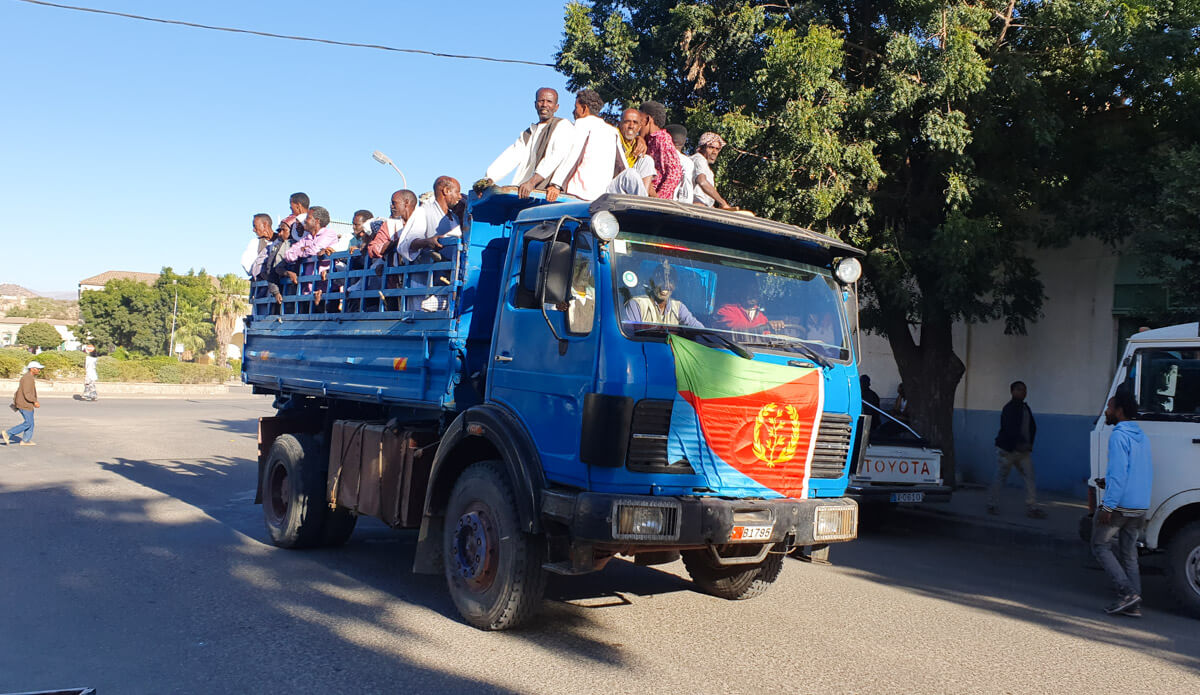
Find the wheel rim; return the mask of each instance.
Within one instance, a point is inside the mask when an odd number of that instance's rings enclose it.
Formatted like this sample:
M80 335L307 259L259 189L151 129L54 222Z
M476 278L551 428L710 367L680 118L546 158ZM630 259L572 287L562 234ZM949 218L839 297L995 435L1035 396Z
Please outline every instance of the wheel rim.
M456 527L454 539L454 553L458 574L472 592L482 592L490 588L497 574L498 566L498 539L490 510L480 503L473 503L460 517Z
M1200 545L1191 551L1185 561L1185 572L1191 590L1198 595L1200 595Z
M268 502L267 507L271 521L277 524L281 523L286 517L291 502L290 481L286 466L276 462L272 467L268 479Z

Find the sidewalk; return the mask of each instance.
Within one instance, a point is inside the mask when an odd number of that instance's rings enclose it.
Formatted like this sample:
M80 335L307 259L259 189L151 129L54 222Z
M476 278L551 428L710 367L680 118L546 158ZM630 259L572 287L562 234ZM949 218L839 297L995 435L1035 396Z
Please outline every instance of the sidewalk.
M235 397L243 395L251 396L251 388L239 382L196 384L182 384L127 382L98 382L97 387L100 399L111 398L185 398L208 397ZM68 380L40 380L36 382L39 398L72 398L83 393L83 382ZM0 379L0 400L7 401L16 390L19 380L15 379Z
M917 531L991 545L1013 545L1063 554L1086 553L1088 548L1079 537L1080 519L1088 513L1086 500L1050 495L1040 495L1039 503L1047 514L1045 519L1033 519L1026 516L1023 500L1024 491L1019 488L1005 488L1002 492L999 514L995 516L987 514L988 491L985 487L969 486L956 489L950 502L898 506L893 517L895 523Z

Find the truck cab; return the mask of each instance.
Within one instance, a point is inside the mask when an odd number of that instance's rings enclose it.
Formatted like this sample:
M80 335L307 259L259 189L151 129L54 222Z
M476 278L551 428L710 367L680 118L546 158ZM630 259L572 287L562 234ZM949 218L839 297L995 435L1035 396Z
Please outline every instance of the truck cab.
M1191 323L1144 331L1130 338L1108 394L1109 399L1120 388L1130 388L1138 403L1136 423L1149 438L1153 463L1153 484L1142 544L1147 553L1164 553L1165 567L1172 593L1186 610L1200 617L1200 325ZM1088 506L1093 514L1104 493L1095 482L1104 478L1107 468L1108 442L1112 429L1100 415L1090 437L1091 471Z
M420 526L414 570L445 575L456 605L469 623L485 629L511 628L536 611L546 571L569 575L596 571L620 553L649 565L681 558L698 586L731 600L758 595L776 579L785 553L798 546L822 547L856 537L857 505L844 496L850 465L861 453L856 334L857 249L824 235L747 215L641 197L606 195L591 203L517 197L511 189L494 188L472 196L461 242L433 264L389 269L379 289L353 290L367 272L347 270L318 308L306 307L299 288L292 295L295 314L269 312L269 299L256 298L256 315L248 328L244 379L259 391L277 394L282 412L260 427L260 497L273 541L286 546L297 540L292 505L310 512L311 522L347 526L356 514L375 516L394 526ZM406 311L390 298L445 295L444 311ZM302 546L345 535L323 528L308 533ZM313 481L302 500L278 479ZM438 272L446 283L386 280ZM280 437L306 437L289 452L275 451Z

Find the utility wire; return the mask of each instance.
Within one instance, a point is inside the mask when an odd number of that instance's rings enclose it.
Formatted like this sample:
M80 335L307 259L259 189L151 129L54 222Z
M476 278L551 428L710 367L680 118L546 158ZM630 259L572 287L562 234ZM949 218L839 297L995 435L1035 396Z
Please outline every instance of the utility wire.
M382 45L340 41L321 38L287 35L246 29L208 25L178 20L158 18L113 11L34 0L15 0L29 4L67 10L113 16L143 21L233 33L244 34L280 39L318 43L340 46L373 49L394 52L426 55L435 57L483 61L555 68L554 64L514 59L445 53L416 49L395 47Z

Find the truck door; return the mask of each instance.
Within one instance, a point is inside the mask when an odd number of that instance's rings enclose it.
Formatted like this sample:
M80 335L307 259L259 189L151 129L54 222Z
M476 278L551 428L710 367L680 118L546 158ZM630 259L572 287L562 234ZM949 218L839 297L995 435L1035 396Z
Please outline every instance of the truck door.
M519 225L515 230L513 244L505 272L503 290L493 338L487 385L488 400L506 406L524 422L538 447L547 479L586 488L588 478L585 466L578 459L584 397L594 390L599 330L596 331L595 240L589 232L578 230L578 223L554 221L537 225ZM557 293L543 293L545 301L538 301L538 275L552 279L556 273L571 280Z

